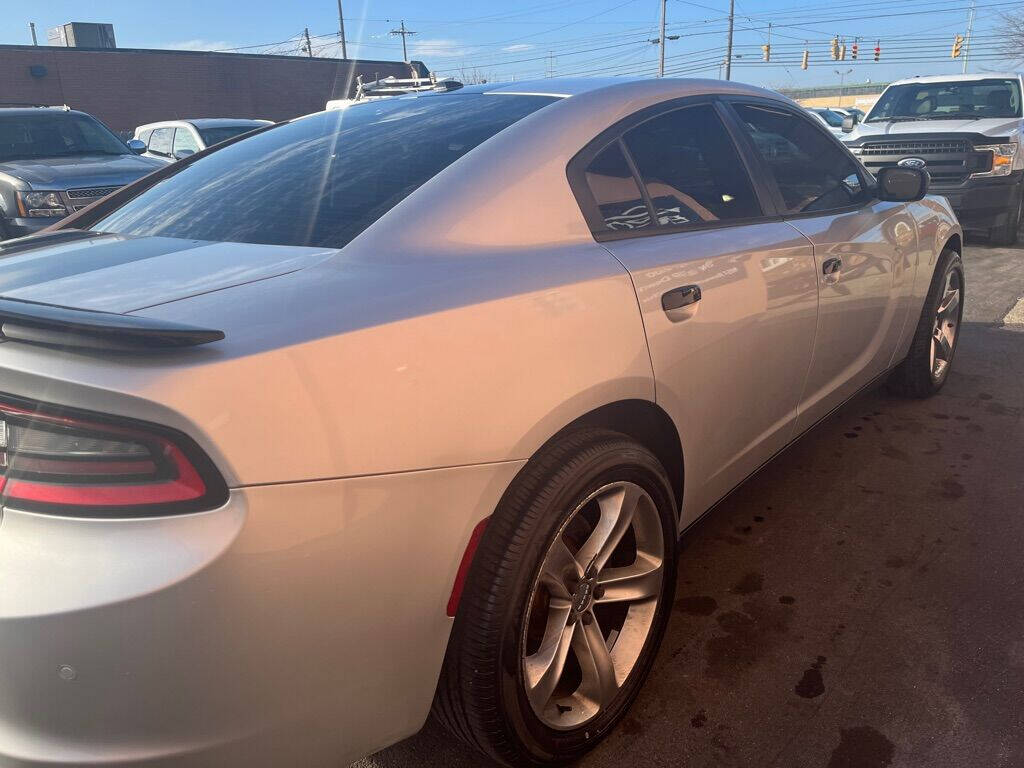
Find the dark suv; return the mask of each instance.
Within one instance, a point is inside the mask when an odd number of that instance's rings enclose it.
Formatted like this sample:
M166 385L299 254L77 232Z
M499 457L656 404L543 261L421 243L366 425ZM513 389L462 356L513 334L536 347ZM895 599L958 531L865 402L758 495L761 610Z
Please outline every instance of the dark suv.
M146 151L143 144L132 150L103 124L90 115L63 107L0 108L0 240L32 234L164 165L157 160L136 156L135 151Z

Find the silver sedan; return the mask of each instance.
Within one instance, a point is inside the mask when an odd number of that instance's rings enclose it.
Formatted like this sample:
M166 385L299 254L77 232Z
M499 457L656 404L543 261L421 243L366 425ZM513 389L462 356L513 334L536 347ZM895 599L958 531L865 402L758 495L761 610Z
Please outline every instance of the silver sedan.
M0 247L2 517L0 544L0 766L338 766L416 732L432 708L457 737L505 764L542 766L578 758L610 731L636 697L670 617L678 536L756 469L858 391L885 377L893 392L924 398L941 388L954 361L964 288L960 228L945 199L926 196L927 174L894 166L869 173L818 121L778 94L730 83L664 79L521 83L415 95L297 119L185 158L71 217L54 230Z

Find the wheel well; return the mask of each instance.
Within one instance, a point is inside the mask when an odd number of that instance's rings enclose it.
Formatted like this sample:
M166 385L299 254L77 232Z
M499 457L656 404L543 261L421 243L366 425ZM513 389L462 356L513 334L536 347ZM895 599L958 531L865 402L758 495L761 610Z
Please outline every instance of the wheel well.
M684 478L684 459L679 435L671 419L665 411L653 402L634 399L611 403L589 412L566 426L560 433L581 427L602 427L625 434L646 447L659 459L666 471L671 482L677 510L681 510Z
M949 249L951 248L961 255L963 254L962 247L962 241L960 235L955 234L943 245L943 250Z

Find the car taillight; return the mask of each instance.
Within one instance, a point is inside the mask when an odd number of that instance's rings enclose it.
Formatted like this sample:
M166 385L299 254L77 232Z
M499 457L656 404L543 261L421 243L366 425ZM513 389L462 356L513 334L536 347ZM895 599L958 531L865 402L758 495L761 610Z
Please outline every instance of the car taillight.
M227 487L205 454L186 435L157 426L114 419L0 397L0 496L5 507L73 516L128 517L161 515L215 508L227 499Z

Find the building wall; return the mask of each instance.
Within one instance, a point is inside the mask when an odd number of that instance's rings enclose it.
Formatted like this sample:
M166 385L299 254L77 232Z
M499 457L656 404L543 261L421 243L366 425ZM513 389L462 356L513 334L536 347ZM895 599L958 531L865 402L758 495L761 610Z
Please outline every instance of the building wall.
M833 96L806 98L796 99L800 104L806 107L845 107L854 106L866 112L873 106L880 96L880 92L873 94L860 94L846 95L841 99L837 96Z
M65 104L94 115L116 131L128 131L141 124L170 119L210 117L261 118L277 121L324 109L326 100L354 94L356 74L370 80L377 76L410 77L410 65L401 62L349 60L182 51L131 49L109 50L0 45L0 105L18 102L51 105ZM422 63L412 62L422 76L428 74Z

